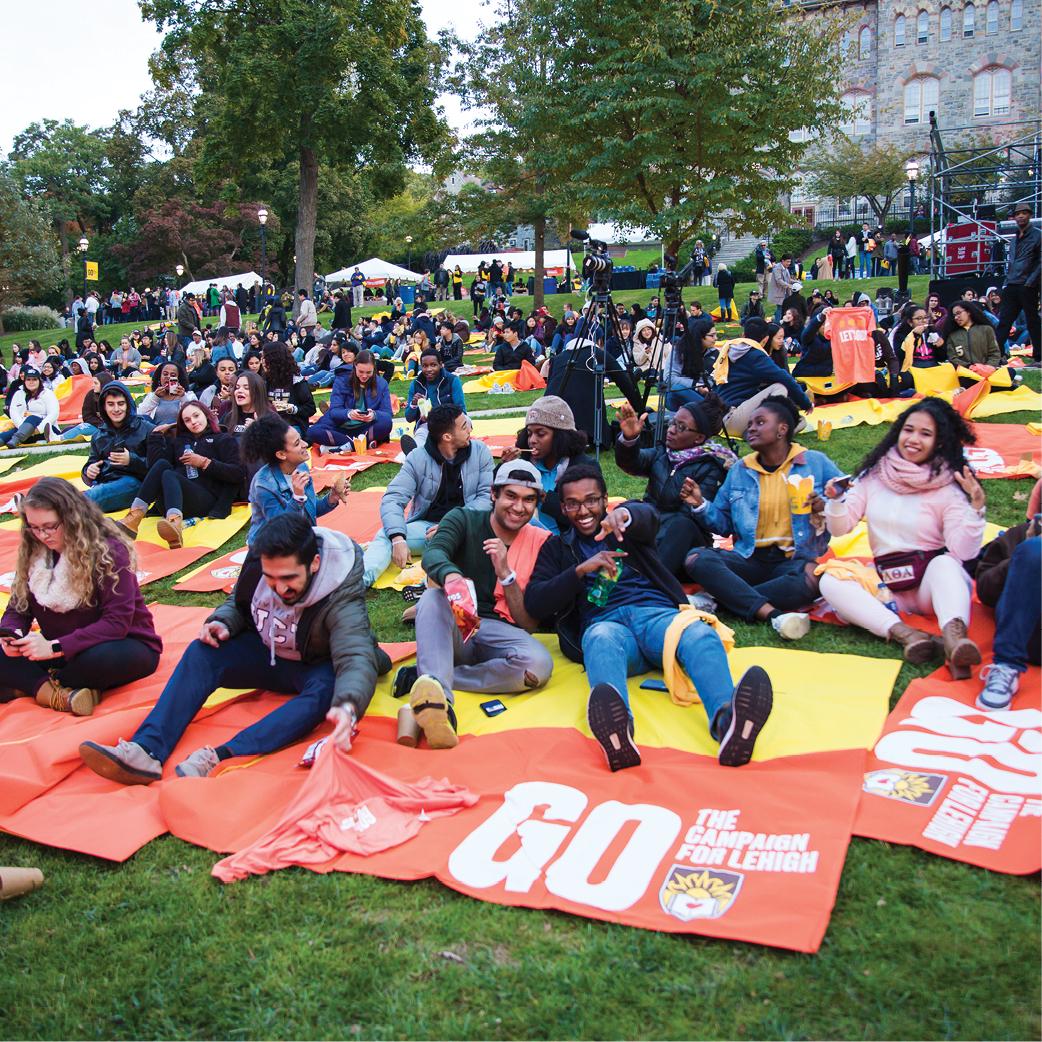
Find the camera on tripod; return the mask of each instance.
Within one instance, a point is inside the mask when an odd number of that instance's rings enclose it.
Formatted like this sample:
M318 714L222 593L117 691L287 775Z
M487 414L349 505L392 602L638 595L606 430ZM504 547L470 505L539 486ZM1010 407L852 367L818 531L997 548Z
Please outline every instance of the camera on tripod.
M581 271L583 278L590 282L595 293L604 293L610 289L611 276L613 271L613 261L608 255L608 246L606 242L590 238L589 231L581 230L573 230L571 234L572 238L585 243L587 251L583 259Z

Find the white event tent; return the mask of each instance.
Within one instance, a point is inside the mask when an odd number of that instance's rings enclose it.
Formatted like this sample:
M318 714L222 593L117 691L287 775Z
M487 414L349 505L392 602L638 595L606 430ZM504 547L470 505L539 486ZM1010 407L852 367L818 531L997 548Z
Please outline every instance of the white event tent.
M489 264L497 257L503 265L509 260L517 270L533 270L535 266L535 251L490 251L485 253L475 254L447 255L441 266L450 272L458 265L463 273L477 272L480 261L484 261ZM564 249L544 251L544 268L549 269L559 268L564 269L568 258L568 251ZM572 267L576 266L573 260Z
M325 280L327 284L348 283L356 266L367 279L393 279L406 282L419 282L423 276L403 267L384 261L376 256L356 265L347 266L326 276Z
M198 294L206 291L211 284L215 284L218 289L228 288L233 289L241 285L247 288L262 282L261 276L253 271L240 274L220 277L199 279L180 287L180 293L190 293Z

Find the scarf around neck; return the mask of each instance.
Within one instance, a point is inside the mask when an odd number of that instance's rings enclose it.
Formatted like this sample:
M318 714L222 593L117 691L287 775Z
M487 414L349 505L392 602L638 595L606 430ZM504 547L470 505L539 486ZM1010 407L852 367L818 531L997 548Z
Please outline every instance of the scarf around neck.
M885 486L895 493L904 495L937 490L950 484L953 479L950 467L944 463L935 474L929 464L921 464L908 461L900 453L897 447L893 446L877 464L874 471Z
M721 462L725 469L729 469L739 459L734 452L728 448L710 441L699 445L680 450L666 450L668 460L673 471L693 460L710 457L715 458Z

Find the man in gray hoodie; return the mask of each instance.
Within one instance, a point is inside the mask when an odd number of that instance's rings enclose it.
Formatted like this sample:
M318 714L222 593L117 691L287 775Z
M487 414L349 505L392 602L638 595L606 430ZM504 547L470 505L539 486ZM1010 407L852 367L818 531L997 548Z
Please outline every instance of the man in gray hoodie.
M361 549L343 534L313 526L298 512L273 517L257 534L252 546L260 565L245 566L230 597L206 620L198 639L189 646L156 704L130 741L121 740L115 747L84 741L79 755L95 773L124 784L148 784L161 778L163 765L206 700L219 688L257 689L295 696L221 746L199 748L175 767L178 776L206 777L225 758L267 754L304 737L327 716L335 724L334 739L341 748L349 749L355 726L370 703L378 675L390 671L390 659L377 645L366 610Z

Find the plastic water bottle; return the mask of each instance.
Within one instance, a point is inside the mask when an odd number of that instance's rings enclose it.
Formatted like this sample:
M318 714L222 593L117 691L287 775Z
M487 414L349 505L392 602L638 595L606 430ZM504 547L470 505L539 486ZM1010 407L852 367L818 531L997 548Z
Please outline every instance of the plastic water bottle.
M190 518L183 518L182 523L182 528L186 528L194 526L199 523L200 518L192 517Z

